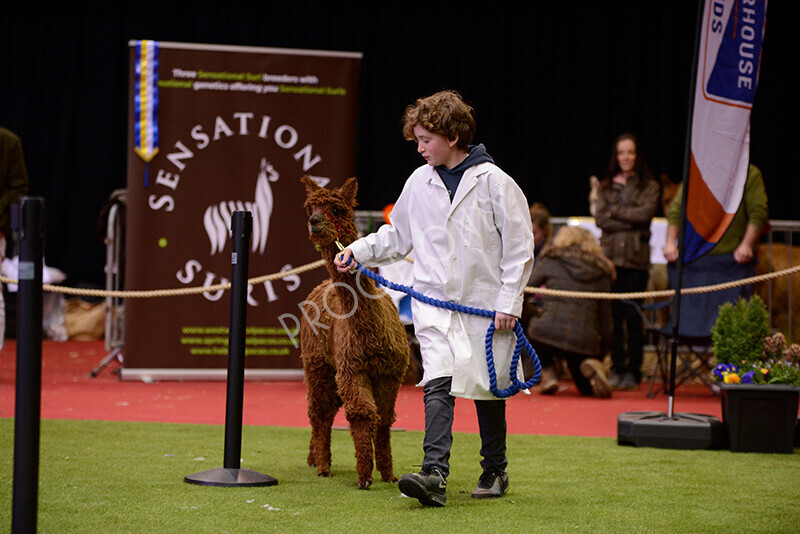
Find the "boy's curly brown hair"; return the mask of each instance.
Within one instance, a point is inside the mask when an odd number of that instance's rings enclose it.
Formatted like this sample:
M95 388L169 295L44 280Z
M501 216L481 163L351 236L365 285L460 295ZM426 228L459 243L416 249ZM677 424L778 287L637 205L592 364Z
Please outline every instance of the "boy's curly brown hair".
M465 151L473 140L476 128L473 108L465 102L458 92L450 90L444 90L427 97L419 98L414 104L407 107L402 119L402 132L405 139L412 141L416 140L413 129L418 124L429 131L443 136L451 141L457 139L456 147Z

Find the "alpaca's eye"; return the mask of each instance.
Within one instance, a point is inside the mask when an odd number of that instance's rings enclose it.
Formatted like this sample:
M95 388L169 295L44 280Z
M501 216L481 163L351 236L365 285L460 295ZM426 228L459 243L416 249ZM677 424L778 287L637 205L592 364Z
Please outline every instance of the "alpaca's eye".
M338 208L334 207L332 210L332 214L336 217L339 217L341 214L341 210Z

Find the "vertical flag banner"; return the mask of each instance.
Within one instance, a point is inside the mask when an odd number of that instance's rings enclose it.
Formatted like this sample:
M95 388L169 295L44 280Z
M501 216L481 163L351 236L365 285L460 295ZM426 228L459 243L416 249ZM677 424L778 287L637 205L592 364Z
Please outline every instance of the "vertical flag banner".
M300 178L307 174L328 187L339 186L356 172L357 92L361 53L143 41L129 42L130 61L127 190L124 289L129 290L211 288L203 292L166 297L125 299L124 319L125 379L214 376L226 373L231 292L211 287L230 282L232 260L231 219L233 211L249 211L254 215L248 278L277 275L321 259L308 238L305 190ZM320 268L248 285L245 363L248 372L263 370L301 372L297 333L307 295L328 273ZM142 177L148 175L149 183L142 187Z
M135 52L134 65L134 131L135 139L134 150L147 165L154 158L158 151L158 43L154 41L141 40L135 42L134 47ZM144 187L149 186L149 166L145 165Z
M686 207L686 228L684 250L684 262L691 262L708 252L723 236L735 214L741 201L749 163L750 117L757 85L766 18L767 0L706 0L701 28L691 136L691 153L688 192Z

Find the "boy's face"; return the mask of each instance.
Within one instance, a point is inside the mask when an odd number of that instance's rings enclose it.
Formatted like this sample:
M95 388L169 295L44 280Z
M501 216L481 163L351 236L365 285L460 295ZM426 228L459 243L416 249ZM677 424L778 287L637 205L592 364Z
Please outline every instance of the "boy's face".
M430 132L422 126L418 124L414 126L413 130L418 146L418 151L430 166L444 165L448 168L452 168L459 163L463 158L459 157L461 152L456 149L457 139L450 141L442 135Z

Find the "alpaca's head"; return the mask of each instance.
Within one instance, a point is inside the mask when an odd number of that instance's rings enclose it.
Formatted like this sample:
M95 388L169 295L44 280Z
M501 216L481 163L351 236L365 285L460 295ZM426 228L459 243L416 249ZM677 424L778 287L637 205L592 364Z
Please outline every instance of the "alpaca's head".
M676 197L680 184L673 182L666 173L661 173L662 194L661 199L663 212L664 216L667 216L671 204L674 198Z
M307 196L304 206L308 215L309 238L317 248L330 246L338 239L342 245L347 245L358 237L358 232L354 222L354 209L356 205L357 181L355 177L349 178L341 187L331 190L326 189L320 186L307 175L300 179L305 185Z

